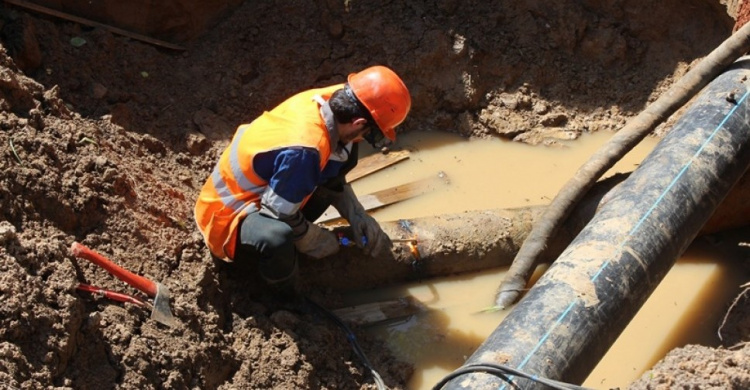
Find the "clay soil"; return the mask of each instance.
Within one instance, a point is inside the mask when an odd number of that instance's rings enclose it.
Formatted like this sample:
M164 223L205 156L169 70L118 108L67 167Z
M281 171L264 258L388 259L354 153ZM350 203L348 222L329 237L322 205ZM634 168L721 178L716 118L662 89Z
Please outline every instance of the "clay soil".
M192 220L192 206L201 186L236 127L301 89L342 82L348 73L376 63L387 64L402 75L413 94L413 110L400 131L448 131L475 138L497 137L548 147L586 132L618 130L731 33L735 22L725 6L713 1L688 0L536 1L293 1L243 2L196 39L181 43L187 50L169 50L134 39L11 6L0 4L0 146L0 388L147 389L375 389L374 380L340 328L306 305L275 298L262 288L251 265L228 265L211 259ZM692 345L675 351L631 388L750 388L750 351L745 324L718 349ZM149 310L76 291L80 282L131 293L135 291L68 250L77 240L133 271L165 283L172 292L171 308L180 323L171 329L149 319ZM380 343L354 327L361 348L389 388L403 389L412 371L409 362L396 361ZM306 294L331 309L341 302L335 286L307 286ZM740 299L734 313L746 311L748 299ZM658 128L655 135L668 131L668 125Z

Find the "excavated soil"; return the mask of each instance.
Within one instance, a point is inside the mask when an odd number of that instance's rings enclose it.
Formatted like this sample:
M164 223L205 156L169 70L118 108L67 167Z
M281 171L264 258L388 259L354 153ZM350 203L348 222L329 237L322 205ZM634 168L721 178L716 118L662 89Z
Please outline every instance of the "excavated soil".
M348 73L376 63L387 64L400 73L413 93L413 110L400 131L449 131L476 138L498 137L543 146L593 131L616 131L733 32L734 21L724 5L701 0L522 1L419 1L415 2L339 1L294 2L280 0L241 3L202 36L184 43L185 51L169 49L5 4L0 5L0 144L2 148L0 193L0 388L149 389L266 389L375 389L372 376L348 343L348 334L307 305L281 300L263 290L251 265L226 265L211 259L192 220L192 207L199 190L235 127L299 90L343 81ZM746 296L733 311L738 336L727 339L727 348L688 347L674 352L632 388L748 388L750 352L747 339L747 302ZM135 292L99 268L70 254L70 245L78 240L136 273L161 281L171 290L171 307L180 324L170 328L149 319L149 309L118 303L76 290L81 281L116 291ZM366 356L390 388L404 388L412 370L410 363L396 361L380 343L353 329ZM334 286L307 286L307 294L328 308L340 303Z

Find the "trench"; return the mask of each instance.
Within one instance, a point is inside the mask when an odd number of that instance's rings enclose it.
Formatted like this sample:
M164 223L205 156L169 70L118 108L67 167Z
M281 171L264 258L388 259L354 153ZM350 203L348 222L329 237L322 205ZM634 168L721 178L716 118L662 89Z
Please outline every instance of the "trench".
M411 151L411 159L353 183L357 193L368 193L384 187L443 171L451 179L450 184L427 194L376 210L372 214L382 221L485 209L521 207L548 203L565 181L612 134L602 133L586 135L561 147L536 147L494 140L470 141L445 133L412 133L399 138L399 146ZM736 286L742 283L741 261L726 247L717 247L706 239L699 239L688 249L582 385L592 388L625 388L672 349L691 343L717 346L716 327L735 291L724 286ZM410 390L430 389L443 377L462 365L502 320L508 312L482 312L493 303L495 290L508 267L502 267L481 272L432 279L421 283L410 283L349 293L344 301L353 306L411 296L424 305L424 311L368 326L368 332L383 341L396 356L415 365L415 373L407 385ZM632 171L657 143L657 139L647 138L605 175ZM489 180L485 168L489 159L497 162ZM546 269L546 265L540 265L532 281Z
M402 18L387 28L400 31L390 43L399 51L382 50L380 58L394 58L392 65L405 71L413 81L414 91L420 91L412 118L405 124L412 128L444 129L471 136L478 127L480 136L511 128L503 137L517 136L519 132L514 126L524 127L530 118L517 113L531 110L502 110L507 99L537 99L539 103L562 102L563 109L580 109L581 119L572 120L569 127L588 121L598 133L567 144L565 148L543 148L497 140L477 141L491 145L485 154L465 147L465 139L441 133L409 133L402 137L398 144L413 148L414 156L411 160L356 184L357 192L366 193L403 180L413 180L445 169L453 184L447 189L433 192L373 213L381 221L437 215L455 212L515 207L546 203L554 197L555 191L596 147L596 137L607 137L606 129L617 129L617 122L640 108L656 85L671 77L679 77L681 67L709 50L727 31L727 17L713 16L719 2L694 1L687 6L682 1L667 1L650 11L677 25L688 26L681 31L648 27L651 13L635 12L644 7L644 2L608 2L598 6L591 2L582 11L589 15L580 17L569 14L583 9L577 1L539 6L533 1L510 4L506 12L492 10L509 17L475 23L447 20L445 16L459 11L446 1L439 7L426 7L415 15L411 5L388 15L398 15ZM336 67L321 59L311 61L291 49L258 61L252 54L238 58L221 57L208 39L206 46L196 45L193 52L177 57L174 68L188 69L175 75L152 74L152 80L160 76L171 81L171 86L187 84L180 75L188 79L212 76L213 83L207 88L189 89L190 93L168 90L149 90L143 83L143 72L136 72L135 81L147 98L133 100L154 100L147 111L129 101L130 93L118 92L116 83L106 85L115 99L104 104L100 96L81 91L106 78L106 74L90 77L87 65L72 69L58 68L55 63L37 73L39 80L51 86L58 84L73 104L92 117L112 113L128 131L147 129L153 136L166 139L173 133L183 136L181 125L185 118L194 118L186 129L196 125L209 139L220 142L231 135L231 126L221 127L223 120L233 120L266 107L268 101L276 99L301 86L325 81L375 59L356 55ZM440 279L417 285L400 285L393 288L402 294L415 288L414 295L430 303L429 313L440 313L440 321L451 324L439 328L432 339L429 332L421 332L430 344L441 344L452 340L451 333L468 334L439 354L447 360L433 363L404 355L417 365L417 372L409 386L413 389L428 388L446 373L459 366L500 321L502 314L496 313L481 317L488 320L475 327L473 313L490 304L494 282L502 278L502 269L488 273L464 275L456 278ZM120 27L176 42L194 39L230 13L238 2L201 2L190 0L161 2L162 8L139 7L136 3L123 5L113 1L101 2L92 7L90 2L79 2L77 11L72 3L66 11L92 19L109 18L103 22L117 24L117 16L130 18ZM335 25L331 20L341 16L331 1L328 8L322 6L321 18L326 26L306 25L302 21L310 16L288 15L289 24L296 22L307 27L289 29L302 31L303 37L279 34L284 42L304 42L299 46L328 41L332 34L334 42L358 46L362 40L336 36ZM415 25L410 18L431 25L421 42L434 45L411 56L402 56L402 52L414 52L414 47L393 42L411 42L403 36L422 36L410 30L398 30L397 26ZM223 69L217 72L191 73L185 63L197 61L195 57L214 57L221 64L243 64L244 68ZM112 67L124 75L137 66L148 67L155 56L145 50L145 56L126 54L127 60L113 62ZM255 29L242 30L242 40L269 52L281 47L277 40L267 39ZM616 376L604 368L602 379L593 378L593 387L621 386L636 377L640 369L627 367L632 374L628 379L606 381ZM214 93L237 96L248 91L264 90L266 94L249 95L246 102L224 106L215 102ZM683 339L672 329L650 344L679 345ZM687 313L697 305L680 301L685 310L671 314L680 319L680 326L694 322ZM212 126L202 126L195 111L205 115L204 102L210 102ZM639 354L631 366L648 367L662 350L645 357ZM429 292L436 292L442 297L469 297L471 303L433 300ZM484 105L490 106L509 121L497 121L497 116L476 114ZM277 83L276 74L270 69L295 69L284 83ZM390 344L392 338L406 338L410 334L385 331L383 341ZM498 4L485 5L480 2L464 9L476 8L479 15ZM579 29L579 37L568 36L571 18ZM451 313L442 304L462 308L464 317ZM229 42L219 41L239 54L248 52ZM368 13L380 30L382 16ZM437 26L451 31L447 44ZM719 276L710 283L731 283L718 271ZM172 19L183 23L164 23L170 20L170 12L184 13ZM344 22L351 31L359 28L357 21ZM467 168L473 158L483 159L483 164ZM475 13L462 15L469 21L480 20ZM126 92L133 84L133 78L124 80ZM637 162L637 158L622 169L629 172ZM427 155L434 152L442 156L437 160L430 160ZM617 19L634 18L622 27ZM648 75L640 70L646 67L657 69ZM68 32L61 28L60 39L68 39ZM532 28L525 33L512 31L520 27ZM478 104L484 91L491 98ZM498 44L511 50L495 50L493 44ZM272 12L279 14L292 13L284 8ZM353 302L363 299L357 294L351 294ZM396 3L385 5L378 3L376 7L400 6ZM80 50L82 64L87 57L84 50ZM424 68L440 69L425 75ZM721 260L709 259L704 262L712 265ZM262 21L245 19L243 25ZM96 36L91 36L88 48L93 46ZM176 104L172 96L181 96L180 104ZM177 3L188 4L184 7L169 7ZM535 186L543 184L551 186L542 190ZM710 302L720 308L719 298ZM58 79L67 74L71 82ZM686 295L671 291L667 296ZM379 297L387 296L391 292L383 291ZM596 23L583 21L590 16ZM619 50L608 50L614 43ZM639 49L637 53L626 52L633 48ZM359 6L361 2L342 2ZM709 273L704 268L695 273ZM168 96L163 96L161 91L169 91ZM657 308L670 305L657 303ZM451 287L441 291L443 284ZM652 47L644 43L653 40ZM572 4L574 11L565 9ZM674 269L683 268L680 262ZM194 95L198 103L189 99ZM521 64L534 64L527 68Z

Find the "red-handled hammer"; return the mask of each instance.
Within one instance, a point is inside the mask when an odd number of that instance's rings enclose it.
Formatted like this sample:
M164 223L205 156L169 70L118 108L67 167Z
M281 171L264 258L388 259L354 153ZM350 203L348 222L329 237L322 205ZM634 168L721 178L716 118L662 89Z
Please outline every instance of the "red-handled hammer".
M101 267L114 276L146 294L154 299L151 315L152 319L168 326L175 326L175 320L170 309L170 293L167 287L157 282L152 281L142 276L133 273L117 265L105 257L81 244L75 241L71 247L72 254L76 257L88 260Z

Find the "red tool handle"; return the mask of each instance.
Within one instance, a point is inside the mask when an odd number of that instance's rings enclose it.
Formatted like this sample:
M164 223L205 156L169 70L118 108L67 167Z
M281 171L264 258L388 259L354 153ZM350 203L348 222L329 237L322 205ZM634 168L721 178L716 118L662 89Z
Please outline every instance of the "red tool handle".
M128 271L117 265L105 257L81 244L75 241L71 247L71 251L74 256L88 260L98 265L106 270L111 274L151 297L155 297L157 293L157 284L151 280Z
M80 283L77 287L78 291L79 290L101 295L107 298L112 300L121 302L134 304L141 307L147 306L144 302L139 299L129 295L108 290L82 283Z

